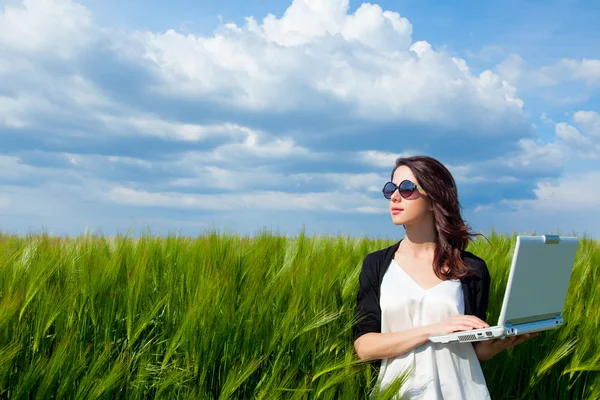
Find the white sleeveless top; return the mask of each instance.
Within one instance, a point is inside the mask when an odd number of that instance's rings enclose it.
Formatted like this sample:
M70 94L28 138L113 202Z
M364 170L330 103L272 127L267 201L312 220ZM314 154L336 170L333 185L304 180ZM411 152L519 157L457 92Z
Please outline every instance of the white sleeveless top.
M478 359L471 343L443 344L429 342L400 356L382 360L378 379L383 389L388 385L407 368L414 368L406 380L395 399L442 399L446 400L461 399L490 399L484 376ZM439 322L446 320L456 314L464 314L464 297L460 280L447 280L427 290L416 283L393 259L384 276L381 285L381 333L394 332Z

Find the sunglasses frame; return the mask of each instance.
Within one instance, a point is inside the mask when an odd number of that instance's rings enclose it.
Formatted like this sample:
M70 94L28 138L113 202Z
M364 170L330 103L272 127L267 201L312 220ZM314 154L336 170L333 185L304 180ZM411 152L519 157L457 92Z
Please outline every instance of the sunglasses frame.
M395 185L392 181L386 182L383 187L382 192L385 198L389 200L397 190L399 193L403 198L407 199L411 196L412 196L415 190L419 190L419 193L424 194L423 191L422 193L423 189L422 187L415 184L411 181L407 179L402 181L399 185ZM385 188L390 184L394 186L394 190L391 193L389 198L388 196L387 198ZM407 189L400 191L400 187L406 182L408 182L411 186ZM402 194L403 193L401 192L406 190L410 190L410 194L406 195L406 196Z

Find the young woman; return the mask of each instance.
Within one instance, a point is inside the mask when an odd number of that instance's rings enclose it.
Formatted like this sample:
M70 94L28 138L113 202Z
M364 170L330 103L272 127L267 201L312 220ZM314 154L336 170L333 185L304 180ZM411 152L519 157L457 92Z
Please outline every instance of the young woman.
M462 218L455 182L450 172L437 160L424 156L397 159L390 181L383 188L384 196L388 199L392 222L405 227L405 237L390 247L368 254L363 262L355 312L358 321L354 327L354 349L361 360L381 360L378 381L382 390L406 371L410 372L398 395L403 399L423 398L430 399L489 399L489 394L479 360L488 360L501 351L523 342L529 335L474 343L448 344L431 343L428 338L433 335L489 327L486 322L490 277L485 261L464 249L473 235Z

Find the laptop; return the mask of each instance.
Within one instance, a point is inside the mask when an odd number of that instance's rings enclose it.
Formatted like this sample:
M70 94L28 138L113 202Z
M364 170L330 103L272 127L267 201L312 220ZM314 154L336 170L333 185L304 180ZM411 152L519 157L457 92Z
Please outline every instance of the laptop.
M430 342L445 343L476 342L543 331L558 328L563 324L562 314L574 265L579 238L553 235L541 236L517 236L515 247L506 287L501 311L497 325L482 329L474 329L429 337Z

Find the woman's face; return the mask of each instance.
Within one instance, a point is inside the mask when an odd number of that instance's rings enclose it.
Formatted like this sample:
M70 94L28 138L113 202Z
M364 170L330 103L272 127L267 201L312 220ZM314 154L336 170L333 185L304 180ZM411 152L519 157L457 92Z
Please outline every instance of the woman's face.
M432 212L429 198L424 193L421 189L414 189L414 191L406 198L401 195L399 190L394 191L389 201L390 212L392 220L395 225L412 225L424 219L428 214ZM407 180L420 187L420 183L416 179L409 167L403 165L397 168L393 176L392 181L395 185L399 186L403 181Z

